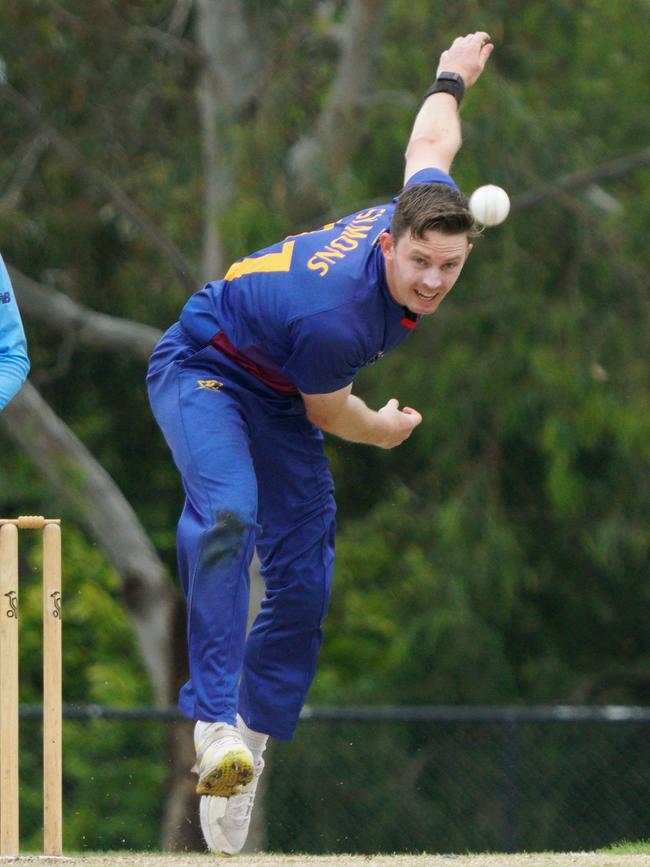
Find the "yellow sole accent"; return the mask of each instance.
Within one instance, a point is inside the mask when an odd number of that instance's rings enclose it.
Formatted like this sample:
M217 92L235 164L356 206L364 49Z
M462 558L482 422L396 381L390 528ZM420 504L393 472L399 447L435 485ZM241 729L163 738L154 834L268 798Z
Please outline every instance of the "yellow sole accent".
M248 753L240 749L234 749L225 754L220 763L199 780L196 790L197 794L202 796L229 797L239 794L245 785L251 782L253 775L253 766Z

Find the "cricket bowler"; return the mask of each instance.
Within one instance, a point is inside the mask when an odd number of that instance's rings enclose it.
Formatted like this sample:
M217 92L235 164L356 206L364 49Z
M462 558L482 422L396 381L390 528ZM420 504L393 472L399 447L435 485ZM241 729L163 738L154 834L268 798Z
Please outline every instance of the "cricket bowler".
M147 380L151 405L180 473L186 497L177 532L178 571L187 602L189 678L180 691L179 709L194 721L201 826L209 850L235 855L244 846L268 737L291 740L315 672L334 567L335 507L333 482L323 448L323 432L354 442L389 449L404 443L422 420L420 413L392 397L376 411L352 392L355 374L399 346L437 310L455 284L472 249L476 227L468 202L448 173L462 141L459 108L465 89L476 84L493 50L488 33L478 32L458 38L442 53L434 81L415 120L407 148L403 191L390 203L368 207L314 231L290 236L233 264L223 278L213 280L189 299L176 322L166 331L151 357ZM266 592L257 618L246 638L250 563L257 548Z

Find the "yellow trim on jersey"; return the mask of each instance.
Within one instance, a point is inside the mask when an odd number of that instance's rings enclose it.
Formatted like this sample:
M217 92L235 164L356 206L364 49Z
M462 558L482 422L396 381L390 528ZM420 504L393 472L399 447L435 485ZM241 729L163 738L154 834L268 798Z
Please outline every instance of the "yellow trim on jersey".
M239 262L234 263L229 269L225 276L225 281L231 281L245 275L256 273L286 272L290 271L295 241L285 242L280 251L257 257L246 258Z

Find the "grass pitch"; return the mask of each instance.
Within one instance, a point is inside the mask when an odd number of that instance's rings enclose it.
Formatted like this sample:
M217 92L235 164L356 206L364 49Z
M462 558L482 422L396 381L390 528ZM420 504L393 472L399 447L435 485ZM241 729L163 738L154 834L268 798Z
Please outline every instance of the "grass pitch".
M131 853L123 852L80 855L72 854L63 858L51 858L33 855L25 855L18 858L0 858L0 863L68 865L72 867L159 867L193 867L230 864L230 867L646 867L650 867L650 847L641 847L639 852L623 853L615 848L611 851L590 853L568 853L452 855L344 855L328 856L268 854L242 855L233 858L197 853Z

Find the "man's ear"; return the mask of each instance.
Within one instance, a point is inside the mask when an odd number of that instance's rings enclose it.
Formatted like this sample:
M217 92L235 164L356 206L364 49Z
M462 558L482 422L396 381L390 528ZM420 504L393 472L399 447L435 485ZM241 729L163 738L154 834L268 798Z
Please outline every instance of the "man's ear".
M467 251L464 262L466 262L470 254L474 248L474 244L470 243L469 242Z
M385 259L392 260L394 253L394 245L392 235L388 232L383 232L379 237L380 246Z

